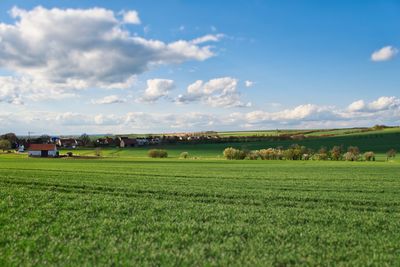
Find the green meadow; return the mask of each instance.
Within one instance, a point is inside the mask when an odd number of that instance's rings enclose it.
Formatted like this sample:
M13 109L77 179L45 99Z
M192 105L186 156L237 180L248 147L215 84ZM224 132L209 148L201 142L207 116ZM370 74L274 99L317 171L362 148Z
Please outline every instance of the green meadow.
M24 154L0 154L0 266L118 266L122 265L149 266L291 266L295 265L316 266L400 266L400 160L385 161L385 152L391 148L399 149L399 131L367 134L302 140L297 142L317 149L321 146L342 145L358 145L362 151L374 150L379 156L377 162L311 161L229 161L222 158L222 150L228 146L245 147L252 149L291 145L290 141L189 145L176 145L162 146L170 152L168 159L149 159L146 155L148 148L116 149L102 149L103 157L46 159L29 158ZM72 150L74 154L94 156L94 149ZM189 151L191 159L179 159L179 153Z

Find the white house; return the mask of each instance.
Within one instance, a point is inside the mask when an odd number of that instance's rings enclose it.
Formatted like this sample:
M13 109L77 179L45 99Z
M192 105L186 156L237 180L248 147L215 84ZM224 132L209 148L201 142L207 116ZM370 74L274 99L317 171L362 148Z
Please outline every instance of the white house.
M55 144L31 144L29 147L28 155L31 157L58 157L59 155L59 153Z

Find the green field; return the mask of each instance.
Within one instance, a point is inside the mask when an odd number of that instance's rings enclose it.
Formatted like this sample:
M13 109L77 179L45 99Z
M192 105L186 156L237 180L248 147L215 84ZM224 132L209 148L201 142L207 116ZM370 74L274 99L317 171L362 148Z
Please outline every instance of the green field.
M180 144L159 146L168 150L169 159L148 159L147 154L149 147L124 149L102 148L102 157L94 158L95 149L61 150L90 158L68 158L50 159L28 158L26 154L0 153L0 266L41 266L45 265L92 266L127 265L150 266L284 266L298 265L338 266L400 266L400 158L386 162L385 152L392 148L400 150L400 132L398 128L357 134L336 132L336 136L298 140L208 144ZM377 162L291 161L227 161L222 158L222 150L229 146L250 149L258 149L281 146L287 147L296 143L315 149L337 145L358 146L362 152L373 150L378 155ZM190 159L179 159L180 152L189 151Z
M170 157L178 158L181 153L187 151L191 157L195 157L203 159L218 159L222 158L222 151L227 147L243 148L253 150L281 146L286 148L295 143L317 150L323 146L330 148L336 145L342 145L345 150L349 146L358 146L362 152L373 151L378 155L377 159L382 161L386 159L385 155L388 150L393 148L400 152L400 128L392 128L388 129L363 133L341 135L338 129L337 132L338 136L310 138L302 140L266 141L248 142L220 143L212 144L182 144L162 145L157 147L167 149ZM121 149L117 148L105 148L102 150L103 156L119 158L146 158L149 147L142 147L140 148ZM78 155L85 156L93 156L95 153L94 149L70 149L60 151L63 153L70 151Z
M299 265L395 266L400 264L400 164L396 162L306 162L272 161L180 160L168 159L160 160L123 157L93 160L61 159L36 159L2 155L0 159L0 265L70 265L121 265L160 266L179 265L260 266L273 265L278 266Z

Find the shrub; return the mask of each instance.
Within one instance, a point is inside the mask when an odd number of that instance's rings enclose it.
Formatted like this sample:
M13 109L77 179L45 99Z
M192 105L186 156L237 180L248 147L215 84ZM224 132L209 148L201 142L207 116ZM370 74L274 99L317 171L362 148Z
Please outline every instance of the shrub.
M375 156L374 152L370 151L369 152L365 152L364 155L364 159L367 161L375 161Z
M185 159L189 158L189 153L187 152L183 152L180 154L180 158Z
M359 156L360 152L359 148L355 146L349 146L348 148L348 152L349 152L356 156Z
M73 152L68 152L67 151L66 156L71 157L73 156Z
M342 147L338 146L334 146L330 152L331 156L332 161L333 160L337 160L336 161L341 159L342 157Z
M152 158L167 158L168 156L168 154L166 150L160 149L152 149L148 151L148 156Z
M395 149L391 149L386 153L387 157L387 160L395 158L396 154L396 150Z
M263 160L276 160L281 159L283 158L283 154L282 150L278 149L269 148L267 149L262 149L258 151L259 155L259 157Z
M328 160L328 158L329 158L327 153L318 153L314 155L313 159L318 160Z
M359 155L357 153L357 155L351 152L346 152L344 155L345 160L348 161L357 161L359 159Z
M102 152L101 147L100 149L99 147L95 149L95 156L100 157L102 156Z
M241 160L246 158L247 154L245 151L237 149L231 147L227 147L223 152L224 157L229 160Z
M260 157L259 152L258 150L254 150L256 151L252 151L248 152L246 158L250 160L256 160Z
M0 149L4 151L3 152L6 150L10 149L11 148L11 144L9 140L3 139L1 140L0 141Z

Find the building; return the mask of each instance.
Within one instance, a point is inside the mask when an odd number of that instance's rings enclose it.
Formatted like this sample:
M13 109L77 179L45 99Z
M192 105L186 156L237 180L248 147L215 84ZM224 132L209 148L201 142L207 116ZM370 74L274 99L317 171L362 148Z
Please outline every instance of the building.
M76 139L72 138L61 138L61 140L60 138L56 144L61 147L70 148L76 148L78 145L78 143Z
M121 138L120 141L120 145L118 145L122 148L127 147L133 147L137 146L137 141L136 139L128 138Z
M28 155L31 157L58 157L59 155L59 153L55 144L32 144L29 146Z

